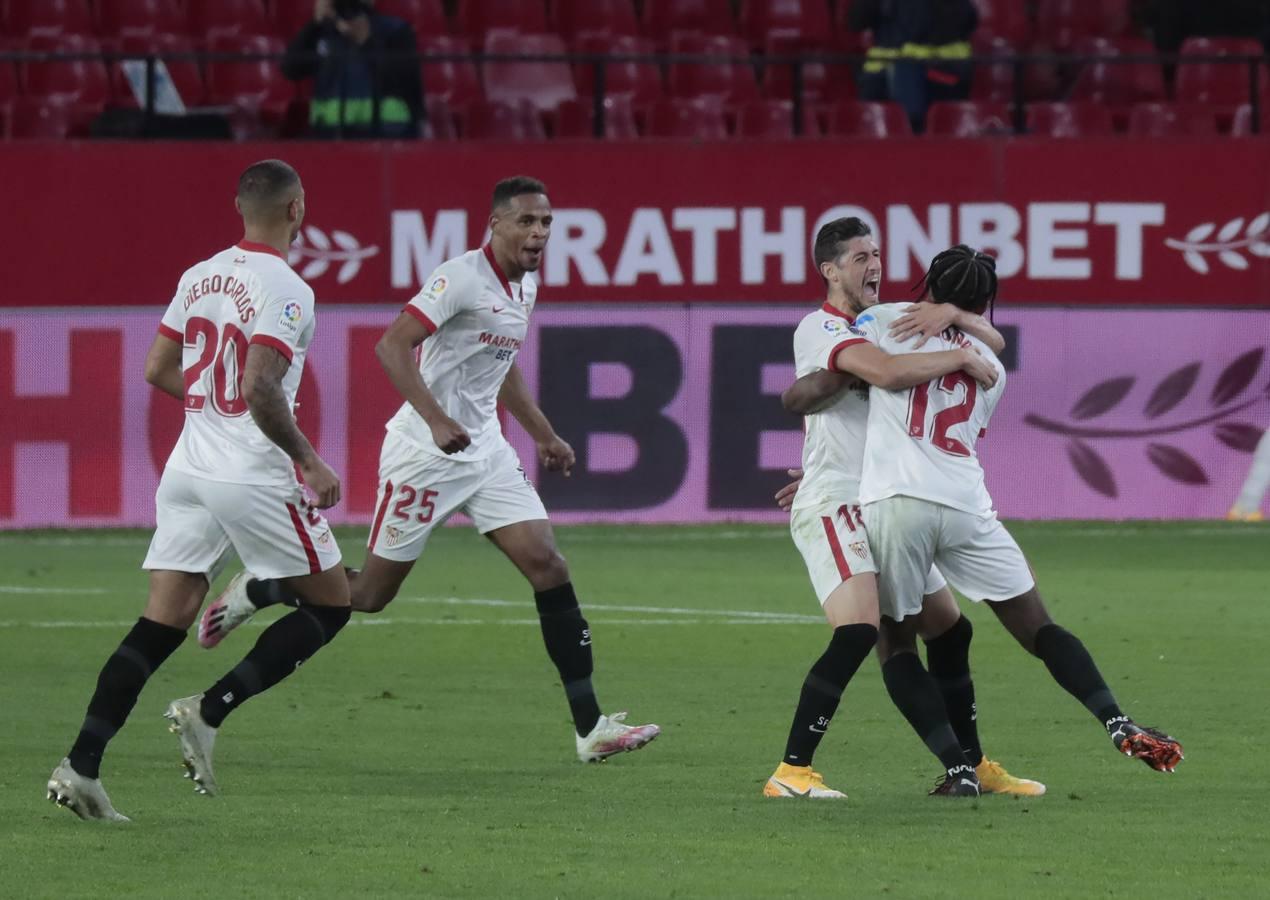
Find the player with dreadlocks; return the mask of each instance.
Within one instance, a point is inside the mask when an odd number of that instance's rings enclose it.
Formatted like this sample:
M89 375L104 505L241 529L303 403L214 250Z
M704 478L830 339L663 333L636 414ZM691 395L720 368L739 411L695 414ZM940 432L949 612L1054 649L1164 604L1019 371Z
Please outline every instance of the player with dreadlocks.
M975 450L1004 391L1005 370L981 341L953 327L925 344L919 353L972 346L998 366L1000 378L988 389L958 371L902 392L872 388L861 497L873 552L879 565L879 597L883 620L879 640L884 676L894 699L915 728L921 719L920 705L930 678L916 654L915 638L925 617L938 616L960 621L957 611L923 609L923 584L933 563L960 592L975 601L986 601L999 620L1024 649L1043 661L1057 683L1076 698L1103 724L1116 749L1160 771L1172 771L1182 758L1182 745L1162 732L1135 724L1121 709L1082 642L1050 618L1023 553L996 516ZM922 297L978 315L992 309L998 285L994 258L960 244L937 255L919 285ZM913 349L889 334L888 324L904 313L902 305L878 305L855 321L860 334L883 350L897 354Z

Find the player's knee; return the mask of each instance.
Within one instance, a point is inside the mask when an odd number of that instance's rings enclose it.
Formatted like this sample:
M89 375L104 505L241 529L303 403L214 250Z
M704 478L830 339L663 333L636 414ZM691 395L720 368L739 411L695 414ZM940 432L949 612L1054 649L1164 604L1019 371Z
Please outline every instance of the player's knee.
M554 546L547 545L534 549L522 563L523 570L535 591L548 590L570 581L570 576L566 560Z
M351 593L351 606L353 610L365 613L378 613L388 606L396 596L395 589L372 585L364 585L359 582L353 586Z
M350 620L352 609L348 605L330 606L306 605L302 608L309 613L318 624L323 633L324 643L329 643Z

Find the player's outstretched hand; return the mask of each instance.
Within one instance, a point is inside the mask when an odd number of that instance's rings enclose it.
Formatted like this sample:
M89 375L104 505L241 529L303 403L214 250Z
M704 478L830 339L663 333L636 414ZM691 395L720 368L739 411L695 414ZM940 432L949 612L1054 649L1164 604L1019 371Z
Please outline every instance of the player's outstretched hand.
M800 468L787 469L787 474L795 480L780 489L774 497L780 509L789 512L805 472Z
M448 417L443 417L436 422L429 424L433 439L437 447L447 454L452 454L466 449L471 443L471 438L462 426Z
M963 349L964 360L961 368L984 388L992 388L998 380L998 371L989 361L976 350L970 349Z
M576 461L574 450L569 444L558 436L554 436L548 440L537 444L538 455L543 467L549 471L560 471L568 478Z
M337 504L341 496L341 485L339 477L318 455L314 454L309 458L297 464L304 483L315 498L314 506L321 509L327 509Z
M889 330L891 337L897 341L904 341L915 336L921 336L913 348L920 348L927 340L938 335L953 325L959 310L950 304L940 304L921 302L906 307L905 314L893 322Z

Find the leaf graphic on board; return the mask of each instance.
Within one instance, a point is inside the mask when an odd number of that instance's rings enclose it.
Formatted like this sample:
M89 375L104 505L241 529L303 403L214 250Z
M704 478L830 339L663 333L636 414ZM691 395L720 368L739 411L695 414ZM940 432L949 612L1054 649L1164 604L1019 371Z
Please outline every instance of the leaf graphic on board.
M319 277L326 272L329 266L329 260L324 257L318 257L309 262L301 272L301 276L306 279L311 279Z
M1073 407L1071 414L1075 419L1087 419L1101 415L1116 406L1130 390L1135 382L1134 377L1127 376L1113 379L1097 384L1083 395Z
M1117 496L1117 489L1113 474L1101 456L1091 446L1074 439L1069 442L1067 449L1069 459L1078 476L1091 488L1102 495L1113 498Z
M347 232L340 230L332 230L331 237L337 246L346 251L351 251L360 249L360 245L356 238Z
M1247 270L1249 267L1249 263L1243 256L1232 250L1223 250L1218 255L1219 260L1228 267L1239 270Z
M1217 239L1220 242L1227 242L1235 238L1243 227L1244 219L1241 216L1227 223L1218 234Z
M1145 415L1149 418L1156 418L1174 407L1188 395L1195 384L1201 365L1197 362L1178 369L1166 377L1153 391L1145 407Z
M357 275L360 270L361 264L361 258L354 256L344 262L337 272L337 282L340 284L345 284L352 280Z
M1209 484L1208 479L1203 469L1193 457L1176 447L1155 443L1147 445L1147 458L1165 475L1175 481L1186 484Z
M1215 223L1205 223L1197 226L1185 235L1185 241L1192 244L1204 241L1208 236L1212 234L1216 227Z
M1194 251L1188 250L1183 253L1183 257L1188 266L1200 274L1206 274L1210 271L1207 262L1201 254Z
M1235 359L1220 375L1211 395L1212 402L1219 406L1237 397L1258 374L1264 354L1264 349L1258 348L1247 352Z
M1249 252L1258 257L1270 257L1270 212L1265 212L1255 218L1250 222L1245 236L1253 240L1248 247Z
M315 226L310 225L304 228L304 233L310 243L316 248L320 250L329 250L331 246L330 242L326 235L319 229Z
M1215 429L1214 434L1217 439L1227 446L1242 452L1251 453L1255 450L1264 432L1260 427L1245 423L1228 423L1220 423Z

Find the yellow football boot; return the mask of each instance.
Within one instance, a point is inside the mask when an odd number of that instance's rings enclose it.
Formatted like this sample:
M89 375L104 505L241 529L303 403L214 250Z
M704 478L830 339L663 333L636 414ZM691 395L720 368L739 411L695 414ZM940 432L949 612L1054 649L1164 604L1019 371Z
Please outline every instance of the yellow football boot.
M1046 786L1038 781L1011 776L999 763L984 757L975 770L980 782L981 792L985 794L994 793L1022 796L1040 796L1046 794Z
M764 786L763 795L767 797L782 798L846 799L846 794L827 787L820 774L812 770L810 766L793 766L782 762Z
M1235 506L1228 512L1226 518L1231 521L1254 523L1263 521L1263 515L1258 509L1250 512L1244 512Z

